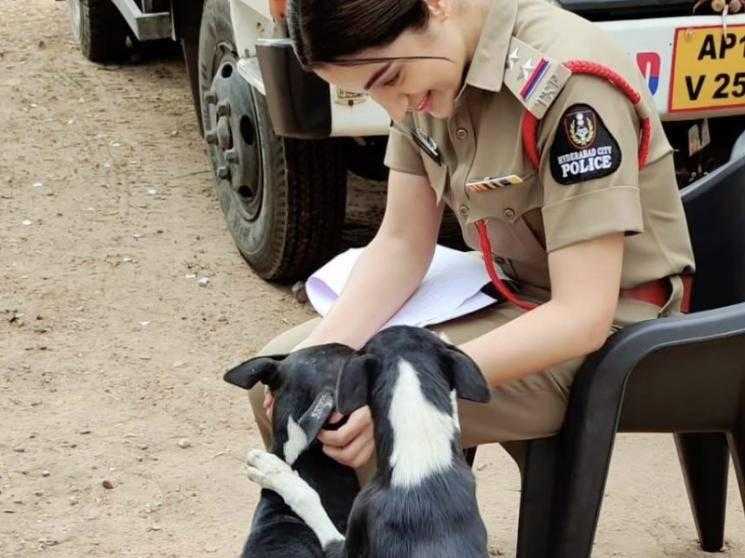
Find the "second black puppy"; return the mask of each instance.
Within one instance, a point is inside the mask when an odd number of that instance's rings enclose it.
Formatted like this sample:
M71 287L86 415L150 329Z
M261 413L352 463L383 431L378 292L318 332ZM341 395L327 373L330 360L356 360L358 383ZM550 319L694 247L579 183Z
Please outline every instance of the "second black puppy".
M336 529L323 508L318 493L289 469L284 462L265 452L255 450L249 454L249 478L276 492L313 529L327 557L483 558L488 556L486 530L478 510L475 491L475 480L461 450L456 397L486 403L491 396L488 387L476 364L461 351L424 329L408 327L394 327L382 331L370 340L361 352L346 364L339 379L336 402L339 411L346 415L366 404L370 405L374 423L378 470L370 484L361 491L354 503L345 537Z
M340 530L345 529L353 501L359 490L359 483L353 470L341 465L324 454L319 443L315 439L334 409L334 395L338 374L354 353L349 347L337 344L328 344L300 350L288 355L256 357L227 372L224 380L248 390L260 381L271 390L275 398L272 426L273 437L272 456L288 468L293 467L301 479L323 496L321 501L331 517L330 523ZM250 534L243 550L243 558L320 558L325 555L315 534L275 492L264 490L254 515Z

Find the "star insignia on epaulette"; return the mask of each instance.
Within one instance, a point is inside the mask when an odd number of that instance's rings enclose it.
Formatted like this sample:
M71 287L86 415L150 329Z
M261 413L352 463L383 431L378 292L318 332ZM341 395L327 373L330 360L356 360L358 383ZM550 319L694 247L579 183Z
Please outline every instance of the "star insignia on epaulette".
M506 66L508 70L512 70L513 66L514 66L515 62L519 61L520 58L519 53L519 47L516 47L509 55L507 61Z
M531 57L522 67L521 71L522 75L521 79L526 80L530 75L536 66Z

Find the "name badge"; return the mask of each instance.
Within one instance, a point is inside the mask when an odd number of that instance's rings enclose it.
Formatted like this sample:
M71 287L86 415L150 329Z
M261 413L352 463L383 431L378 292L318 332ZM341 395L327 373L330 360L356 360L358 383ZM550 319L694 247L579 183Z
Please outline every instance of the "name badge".
M466 188L471 192L484 192L515 185L522 184L524 180L515 174L499 177L485 177L481 179L470 181L466 183Z

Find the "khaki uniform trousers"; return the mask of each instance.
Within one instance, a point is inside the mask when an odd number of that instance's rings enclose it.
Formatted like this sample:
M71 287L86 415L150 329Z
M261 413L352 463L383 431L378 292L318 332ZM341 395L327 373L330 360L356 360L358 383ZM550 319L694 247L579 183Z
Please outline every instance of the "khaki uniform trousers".
M546 370L492 388L490 403L482 404L462 400L458 401L463 448L468 448L487 443L499 443L521 465L525 440L554 436L561 428L567 406L569 391L575 375L585 356L555 365ZM524 311L509 303L494 305L463 317L429 327L433 331L446 335L451 343L459 345L489 332L520 316ZM665 306L661 308L650 303L624 298L620 299L613 326L609 335L629 324L679 312L682 298L682 283L678 277L671 277L672 292ZM259 355L287 354L311 333L321 319L315 318L286 331L272 340L260 351ZM262 407L265 391L264 385L259 384L248 393L256 421L266 447L271 447L271 426ZM360 473L361 479L369 478L370 466Z

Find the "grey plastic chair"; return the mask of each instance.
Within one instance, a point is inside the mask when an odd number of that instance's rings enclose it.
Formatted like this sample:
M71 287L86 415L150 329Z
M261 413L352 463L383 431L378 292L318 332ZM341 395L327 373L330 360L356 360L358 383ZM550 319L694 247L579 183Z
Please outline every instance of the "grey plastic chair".
M742 498L745 502L745 158L739 158L681 192L698 265L691 314L634 324L611 337L604 347L588 359L576 376L563 429L557 437L528 442L523 477L517 556L521 558L584 558L591 554L616 432L673 432L702 548L713 553L723 547L726 493L729 456L733 457Z

